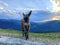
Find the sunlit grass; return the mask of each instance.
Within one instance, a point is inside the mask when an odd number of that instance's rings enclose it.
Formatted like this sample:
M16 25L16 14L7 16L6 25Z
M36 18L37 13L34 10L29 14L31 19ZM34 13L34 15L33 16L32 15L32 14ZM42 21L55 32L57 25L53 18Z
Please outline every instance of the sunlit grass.
M32 35L32 37L45 38L49 38L53 39L60 38L60 33L35 33L29 32L30 38ZM22 33L22 32L17 30L9 29L1 29L0 27L0 33L4 33L5 34L6 33L15 35L16 33L19 37Z
M9 33L16 34L20 34L22 32L20 31L9 29L0 29L0 34L1 32L4 33Z
M30 35L35 37L42 38L48 38L55 39L60 38L60 33L30 33Z

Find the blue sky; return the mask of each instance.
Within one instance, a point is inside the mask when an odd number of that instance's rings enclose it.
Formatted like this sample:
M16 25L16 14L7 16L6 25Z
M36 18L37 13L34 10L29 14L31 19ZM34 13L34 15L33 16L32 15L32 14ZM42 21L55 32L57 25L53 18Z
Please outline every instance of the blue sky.
M26 13L30 11L28 10L32 10L33 11L31 17L30 17L32 21L35 20L33 21L45 21L53 19L57 19L56 16L58 16L60 17L60 12L59 14L60 9L59 11L60 7L59 4L60 6L60 1L58 0L0 0L0 19L15 19L19 20L23 17L22 14L24 11ZM59 15L57 15L57 14L58 14ZM38 18L37 19L37 17L38 17ZM32 19L33 19L33 20L32 20Z
M7 3L8 5L9 6L4 9L13 9L16 8L14 9L19 8L29 8L40 9L44 10L48 8L50 8L51 4L49 0L0 0L3 2Z

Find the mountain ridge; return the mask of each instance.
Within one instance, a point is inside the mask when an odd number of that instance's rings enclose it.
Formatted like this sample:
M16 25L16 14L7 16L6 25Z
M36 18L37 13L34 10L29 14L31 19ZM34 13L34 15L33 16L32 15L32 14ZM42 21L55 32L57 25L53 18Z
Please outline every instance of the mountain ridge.
M60 32L60 20L52 20L54 21L49 21L45 22L41 23L43 22L40 23L30 22L31 23L30 32ZM19 30L21 31L20 22L20 20L10 20L0 19L0 28L6 29L10 29Z

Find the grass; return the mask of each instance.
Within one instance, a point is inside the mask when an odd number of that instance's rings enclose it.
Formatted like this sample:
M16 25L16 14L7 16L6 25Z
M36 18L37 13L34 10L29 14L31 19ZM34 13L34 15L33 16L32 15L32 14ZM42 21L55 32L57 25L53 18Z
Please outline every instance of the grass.
M1 32L4 33L9 33L16 34L20 34L22 32L20 31L9 29L0 29L0 34Z
M12 36L18 36L18 37L22 34L21 31L19 31L11 29L1 29L0 27L0 35Z
M60 37L60 33L30 33L30 35L36 37L40 38L44 38L55 39L59 39Z
M33 37L44 38L48 38L53 39L60 38L60 33L35 33L29 32L29 35ZM9 29L1 29L0 27L0 33L6 33L13 34L17 34L19 36L23 33L20 31Z

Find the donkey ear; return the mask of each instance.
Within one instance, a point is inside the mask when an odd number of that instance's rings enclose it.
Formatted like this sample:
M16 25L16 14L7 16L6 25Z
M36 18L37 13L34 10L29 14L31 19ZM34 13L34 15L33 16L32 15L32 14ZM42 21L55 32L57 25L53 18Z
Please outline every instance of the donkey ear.
M23 15L24 16L25 16L24 12Z
M32 12L32 9L28 14L28 16L30 16Z

